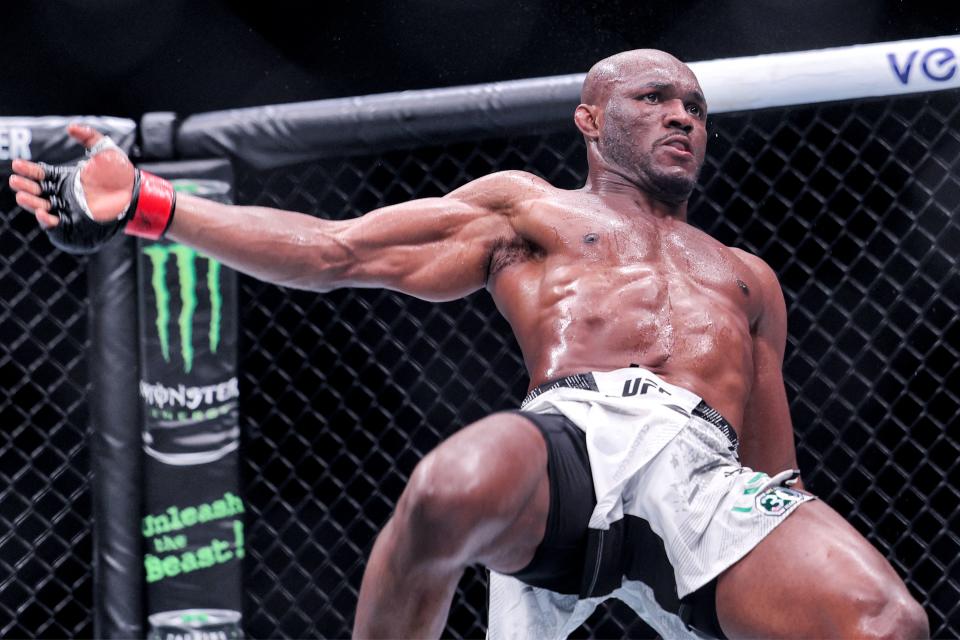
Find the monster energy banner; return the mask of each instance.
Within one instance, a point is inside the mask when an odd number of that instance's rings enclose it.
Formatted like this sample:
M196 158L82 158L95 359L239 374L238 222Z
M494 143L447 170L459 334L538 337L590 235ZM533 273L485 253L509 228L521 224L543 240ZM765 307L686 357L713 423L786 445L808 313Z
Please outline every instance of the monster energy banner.
M138 261L141 374L139 388L144 420L145 496L142 528L150 637L160 640L221 639L240 637L241 565L244 554L244 504L239 495L237 341L237 289L235 273L192 248L169 241L142 241L138 241ZM209 161L143 166L147 170L172 180L179 195L185 193L230 203L232 175L228 162Z

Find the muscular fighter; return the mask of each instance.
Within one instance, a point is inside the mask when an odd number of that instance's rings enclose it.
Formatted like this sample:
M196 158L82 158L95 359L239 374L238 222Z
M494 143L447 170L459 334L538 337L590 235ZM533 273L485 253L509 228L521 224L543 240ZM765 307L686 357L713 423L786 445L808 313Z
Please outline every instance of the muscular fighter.
M491 570L490 637L553 637L568 634L607 596L622 598L667 638L695 629L728 637L917 638L929 634L926 615L886 560L836 512L795 485L796 453L781 369L786 337L785 303L775 273L757 256L721 244L687 223L687 203L705 155L707 105L693 72L669 54L642 49L599 61L588 74L573 120L585 139L590 171L584 188L567 192L523 171L498 173L471 182L447 195L383 208L351 221L332 221L264 208L228 206L182 194L174 200L167 182L136 171L126 157L91 129L72 125L70 133L95 154L76 172L15 160L10 184L58 245L92 251L117 229L154 237L164 233L245 273L276 284L325 292L338 287L384 287L428 300L451 300L485 287L515 331L530 377L530 393L521 410L497 413L460 430L420 461L369 557L355 617L357 637L439 637L464 567L480 562Z

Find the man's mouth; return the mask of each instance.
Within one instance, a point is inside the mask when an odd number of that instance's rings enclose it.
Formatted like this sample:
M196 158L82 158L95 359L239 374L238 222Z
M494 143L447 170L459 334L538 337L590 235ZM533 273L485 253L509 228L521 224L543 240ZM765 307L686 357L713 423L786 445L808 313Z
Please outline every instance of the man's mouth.
M686 137L678 136L674 136L661 141L661 145L669 147L685 153L692 154L692 147Z

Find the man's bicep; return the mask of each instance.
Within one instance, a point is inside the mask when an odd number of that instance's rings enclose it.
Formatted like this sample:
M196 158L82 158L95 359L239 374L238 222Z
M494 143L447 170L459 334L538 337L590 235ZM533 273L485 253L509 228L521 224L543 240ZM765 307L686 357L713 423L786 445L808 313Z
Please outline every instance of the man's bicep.
M427 198L381 209L346 223L341 238L348 255L349 267L343 273L344 286L385 287L429 300L440 301L460 298L485 286L492 253L499 244L513 240L516 235L514 221L528 203L544 195L550 188L543 180L525 172L507 171L482 177L464 185L442 198Z
M500 213L454 198L428 198L388 207L371 212L359 218L341 223L337 233L343 256L343 266L337 286L381 287L395 290L428 300L440 301L462 297L484 286L489 255L498 239L510 234L509 221Z

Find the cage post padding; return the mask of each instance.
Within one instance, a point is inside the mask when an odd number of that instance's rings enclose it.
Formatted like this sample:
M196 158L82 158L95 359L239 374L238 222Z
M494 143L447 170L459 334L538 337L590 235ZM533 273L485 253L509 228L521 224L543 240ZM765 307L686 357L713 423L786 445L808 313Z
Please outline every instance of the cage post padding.
M241 567L244 555L244 507L238 479L238 450L237 311L236 274L212 258L192 248L167 239L149 240L142 238L137 241L138 262L141 372L139 386L143 415L143 450L145 455L144 502L142 525L149 637L160 640L172 637L241 638ZM231 164L222 160L141 164L141 169L170 180L180 197L197 196L224 203L233 201Z

